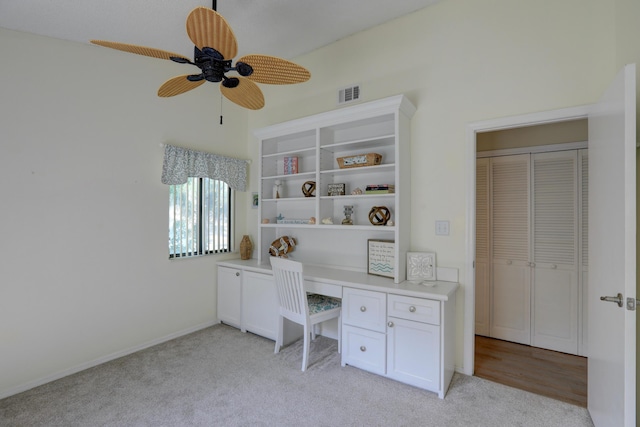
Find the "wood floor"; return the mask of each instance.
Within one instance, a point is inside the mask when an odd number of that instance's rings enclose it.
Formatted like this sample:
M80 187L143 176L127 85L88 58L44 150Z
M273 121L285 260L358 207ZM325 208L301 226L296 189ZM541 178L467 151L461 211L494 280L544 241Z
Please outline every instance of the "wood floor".
M583 407L587 407L587 358L533 347L480 336L475 337L475 376L563 401Z

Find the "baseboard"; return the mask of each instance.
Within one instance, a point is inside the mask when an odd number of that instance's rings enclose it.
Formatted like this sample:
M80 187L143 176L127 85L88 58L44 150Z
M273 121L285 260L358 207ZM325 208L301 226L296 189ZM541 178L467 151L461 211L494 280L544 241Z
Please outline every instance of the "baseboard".
M59 379L116 359L177 338L220 323L217 320L203 323L141 344L107 355L55 373L47 376L9 389L0 393L0 400Z

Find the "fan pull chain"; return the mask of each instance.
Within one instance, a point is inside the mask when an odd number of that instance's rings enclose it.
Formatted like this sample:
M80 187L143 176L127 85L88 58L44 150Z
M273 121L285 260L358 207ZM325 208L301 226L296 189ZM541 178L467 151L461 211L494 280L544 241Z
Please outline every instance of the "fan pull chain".
M224 124L223 123L223 116L222 112L223 104L223 97L221 93L220 100L220 105L221 103L220 112L220 125Z

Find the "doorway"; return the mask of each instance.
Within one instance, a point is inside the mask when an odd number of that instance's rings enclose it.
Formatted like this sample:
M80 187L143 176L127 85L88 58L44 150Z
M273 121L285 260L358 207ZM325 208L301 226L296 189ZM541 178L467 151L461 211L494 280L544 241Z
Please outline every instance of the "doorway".
M479 152L500 155L513 155L526 152L530 153L585 148L588 139L587 128L586 109L576 108L486 122L470 126L469 139L473 156L473 176L469 176L474 192L476 187L475 160ZM475 313L477 309L476 301L479 292L476 277L471 278L468 273L467 277L470 283L474 283L472 301L466 301L466 313L474 313L471 319L465 318L465 347L474 349L470 354L465 352L465 357L471 364L472 369L478 369L476 359L492 371L490 375L485 372L477 372L480 376L512 386L519 386L511 381L518 375L527 375L522 372L516 375L507 369L494 368L515 363L521 371L525 365L536 367L531 370L535 376L536 370L545 370L553 374L554 364L560 366L571 366L572 374L576 374L575 378L566 380L553 375L545 380L543 375L538 375L535 384L529 380L530 385L535 385L528 391L537 392L536 388L549 389L564 383L568 388L578 389L577 395L559 399L583 406L580 388L586 387L586 359L581 357L509 342L476 336ZM475 196L468 212L473 211L473 226L471 234L473 253L468 253L469 259L473 259L473 275L479 265L475 254L476 240L475 214L476 203ZM501 363L487 365L487 361L497 361ZM586 346L585 334L580 337ZM551 365L545 368L544 364L551 360ZM585 384L580 384L583 377ZM584 320L581 314L580 323ZM471 311L470 303L474 305Z

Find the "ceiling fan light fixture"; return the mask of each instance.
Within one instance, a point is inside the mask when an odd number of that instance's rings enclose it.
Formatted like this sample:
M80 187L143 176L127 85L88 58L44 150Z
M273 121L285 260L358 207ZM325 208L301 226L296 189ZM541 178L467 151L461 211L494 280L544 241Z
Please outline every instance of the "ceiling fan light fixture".
M187 18L186 25L187 33L194 45L194 57L193 61L181 55L158 49L122 43L97 40L90 41L95 44L135 54L170 60L177 63L194 65L201 69L201 74L190 74L174 77L165 82L158 91L158 96L165 97L174 96L191 90L207 81L217 83L222 82L219 87L222 94L231 101L245 108L252 109L260 109L265 105L262 90L253 82L271 84L290 84L299 83L309 80L310 74L306 68L287 60L273 56L253 54L239 58L233 67L233 59L237 53L237 41L233 32L223 16L215 11L215 0L213 9L200 6L192 10ZM241 77L227 77L225 73L236 71Z

